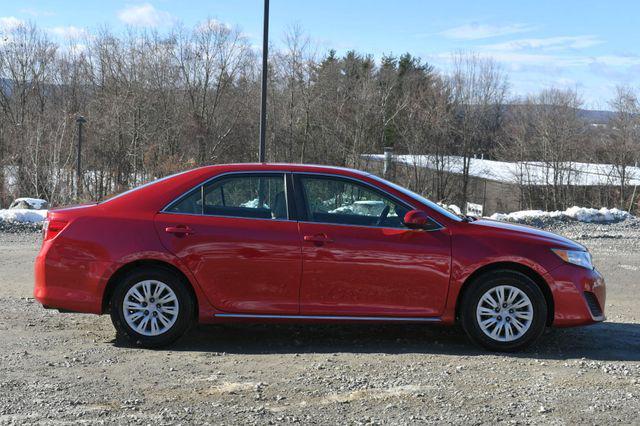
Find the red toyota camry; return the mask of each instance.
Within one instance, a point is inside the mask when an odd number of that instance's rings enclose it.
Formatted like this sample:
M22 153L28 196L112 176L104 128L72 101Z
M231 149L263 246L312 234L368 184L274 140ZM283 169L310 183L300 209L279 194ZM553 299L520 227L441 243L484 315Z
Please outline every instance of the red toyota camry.
M594 323L604 319L605 284L585 247L558 235L527 227L454 215L421 196L370 174L344 168L283 164L240 164L203 167L161 179L97 204L49 211L45 225L44 241L35 265L35 298L46 307L67 311L110 315L117 332L139 346L158 347L176 341L194 322L207 323L227 321L356 321L461 324L470 338L487 349L508 351L522 348L536 340L547 326L564 327Z

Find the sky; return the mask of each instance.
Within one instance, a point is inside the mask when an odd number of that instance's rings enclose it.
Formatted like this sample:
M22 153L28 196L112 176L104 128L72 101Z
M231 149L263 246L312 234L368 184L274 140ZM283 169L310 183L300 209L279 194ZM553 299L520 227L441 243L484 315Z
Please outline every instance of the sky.
M459 0L455 1L415 0L394 1L374 0L328 0L318 1L292 0L271 0L270 41L274 49L282 45L285 32L298 25L312 41L320 55L333 48L340 53L352 50L373 55L378 60L382 55L409 52L445 72L449 70L452 54L462 51L495 58L508 74L511 92L519 97L551 87L576 89L589 109L607 109L617 86L624 85L640 88L640 0L562 0L498 1ZM59 40L72 40L83 36L84 32L107 26L116 32L125 31L128 26L153 28L167 32L178 22L191 26L208 19L214 19L241 30L259 51L262 41L262 0L150 0L146 1L96 0L0 0L0 30L24 21L32 21Z

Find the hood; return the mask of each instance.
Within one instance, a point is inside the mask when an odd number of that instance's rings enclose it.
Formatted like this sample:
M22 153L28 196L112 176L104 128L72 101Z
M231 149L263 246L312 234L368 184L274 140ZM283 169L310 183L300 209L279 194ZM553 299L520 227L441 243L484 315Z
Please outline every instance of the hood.
M545 242L556 247L570 249L586 251L586 247L572 240L554 233L538 229L530 226L498 221L487 219L479 219L469 223L471 225L487 228L487 230L501 230L513 234L517 234L523 237L541 242Z

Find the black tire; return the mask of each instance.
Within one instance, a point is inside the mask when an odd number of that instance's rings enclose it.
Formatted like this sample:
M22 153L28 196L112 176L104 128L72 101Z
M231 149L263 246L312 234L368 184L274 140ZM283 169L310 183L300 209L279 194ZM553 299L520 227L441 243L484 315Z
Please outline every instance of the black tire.
M460 313L460 321L466 333L473 342L491 351L511 352L523 349L532 344L542 335L546 327L547 313L547 305L544 295L536 283L527 276L519 272L510 270L498 270L481 275L471 283L463 298ZM476 313L480 300L488 291L503 285L515 287L526 294L530 301L533 311L531 322L528 329L517 339L509 341L499 341L485 333L480 326Z
M148 348L156 348L169 345L177 340L190 328L194 321L195 301L183 278L166 268L160 267L142 267L133 270L121 279L114 291L110 303L110 316L119 338L123 338L133 345ZM171 289L177 298L178 312L174 323L160 335L148 336L140 333L130 326L125 319L123 302L128 291L137 284L146 280L159 281Z

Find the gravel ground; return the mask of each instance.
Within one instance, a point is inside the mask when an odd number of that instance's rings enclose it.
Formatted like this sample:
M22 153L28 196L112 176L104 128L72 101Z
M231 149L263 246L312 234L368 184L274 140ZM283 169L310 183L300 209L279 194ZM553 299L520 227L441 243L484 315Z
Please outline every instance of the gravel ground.
M613 225L558 223L542 225L586 244L594 254L596 264L608 280L607 322L582 328L548 331L538 344L527 352L510 355L484 353L471 345L459 330L435 327L390 325L325 326L313 325L235 325L199 327L170 350L135 350L115 340L109 317L48 312L32 299L32 264L39 245L39 234L32 232L0 232L0 424L26 423L255 424L293 423L316 424L473 423L640 424L640 220L629 220Z

